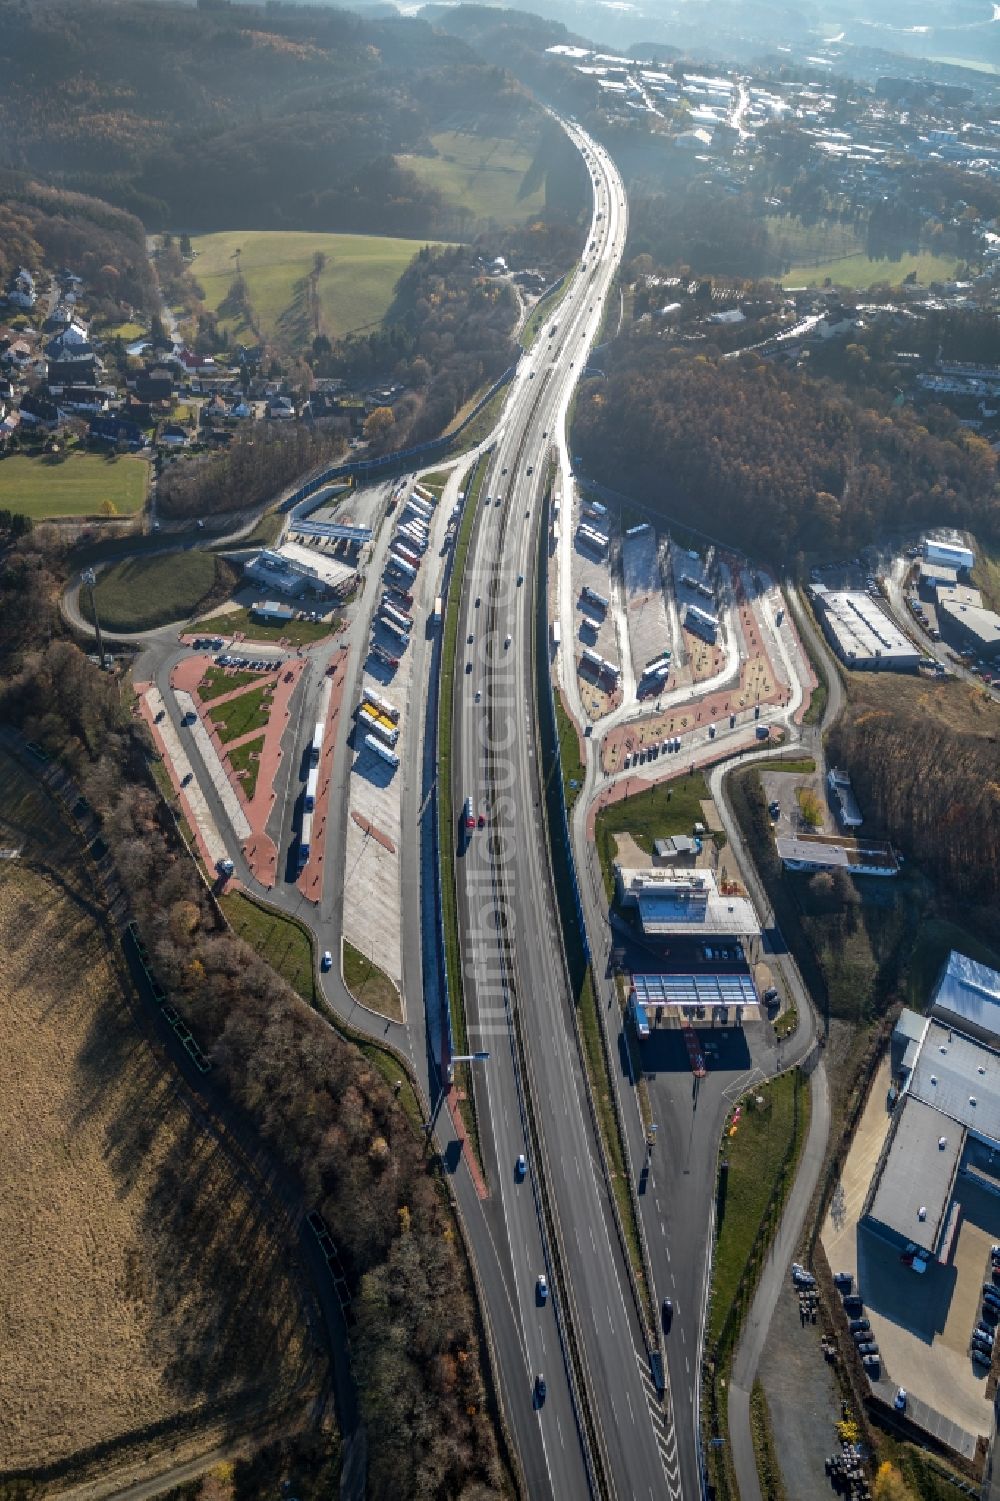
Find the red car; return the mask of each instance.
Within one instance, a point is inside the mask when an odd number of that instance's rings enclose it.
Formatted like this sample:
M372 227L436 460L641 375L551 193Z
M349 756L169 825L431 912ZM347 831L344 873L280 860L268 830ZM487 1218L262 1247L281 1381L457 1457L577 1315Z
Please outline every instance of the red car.
M486 822L485 814L481 812L478 817L478 827L481 829L485 828Z

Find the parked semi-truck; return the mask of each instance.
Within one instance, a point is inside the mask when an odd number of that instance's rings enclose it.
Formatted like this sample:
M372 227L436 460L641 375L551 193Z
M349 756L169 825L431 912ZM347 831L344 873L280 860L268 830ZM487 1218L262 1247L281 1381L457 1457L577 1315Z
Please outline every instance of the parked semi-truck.
M372 705L376 710L393 724L398 724L400 717L400 710L371 688L366 686L363 690L363 699Z
M313 767L308 774L305 795L305 811L310 812L314 811L318 789L319 767Z
M384 620L395 622L395 624L408 632L412 629L412 618L385 601L381 606L381 615Z
M399 764L399 758L397 754L377 740L374 735L369 734L364 737L364 745L392 767L397 768Z
M309 858L312 840L313 816L312 812L304 812L301 825L299 844L298 861L300 868L304 867Z
M381 625L399 640L404 650L409 645L409 633L391 619L381 616Z
M394 551L389 554L389 566L411 581L417 577L417 568L411 561Z
M436 629L440 629L443 619L443 603L442 599L439 595L435 600L433 611L433 624Z
M390 612L392 616L412 629L413 617L400 606L388 593L384 592L382 596L381 607Z
M315 726L310 748L310 763L313 767L318 765L322 751L325 731L325 726L323 721L318 721Z
M399 731L375 712L367 705L360 705L358 713L359 724L368 732L375 735L383 742L394 747L398 741Z

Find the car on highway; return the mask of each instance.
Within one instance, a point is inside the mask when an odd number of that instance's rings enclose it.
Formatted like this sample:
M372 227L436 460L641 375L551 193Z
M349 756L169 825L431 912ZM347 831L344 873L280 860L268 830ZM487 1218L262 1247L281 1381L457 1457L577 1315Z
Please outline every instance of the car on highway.
M512 637L510 633L508 633L505 638L504 645L504 650L508 649L512 641Z
M537 1406L541 1406L544 1402L546 1397L547 1391L546 1383L543 1375L540 1373L536 1376L535 1387L535 1401Z
M469 632L467 640L469 645L473 644L474 640L474 632Z
M475 697L475 702L478 703L481 701L482 693L482 685L476 688Z
M478 827L481 829L485 828L486 824L486 818L484 813L480 811L477 821Z
M672 1301L669 1297L663 1299L661 1310L662 1325L665 1333L669 1332L672 1323L673 1313L673 1308Z
M908 1395L904 1388L899 1387L894 1398L894 1408L898 1411L902 1412L906 1410Z
M502 496L498 494L495 500L495 506L500 507L502 503Z
M471 797L466 797L463 810L465 827L468 831L474 829L475 825L475 818L472 801Z
M481 604L481 597L477 595L475 599L475 608L479 608Z
M321 964L321 968L324 972L329 971L332 967L333 959L331 950L324 950L322 955Z
M517 585L520 586L523 584L524 578L523 574L519 574L517 578Z
M471 661L467 661L465 671L467 675L472 673L473 665Z
M515 1169L515 1175L518 1180L523 1180L526 1175L526 1158L525 1154L521 1154L516 1158Z
M536 1295L539 1303L543 1304L547 1301L549 1289L545 1274L539 1274L536 1284Z
M526 472L529 477L533 474L533 465L529 465Z

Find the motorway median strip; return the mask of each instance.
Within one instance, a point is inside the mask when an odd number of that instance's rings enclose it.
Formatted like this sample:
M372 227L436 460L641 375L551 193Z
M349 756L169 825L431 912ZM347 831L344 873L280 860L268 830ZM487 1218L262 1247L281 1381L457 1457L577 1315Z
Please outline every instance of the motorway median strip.
M632 1287L646 1331L653 1331L651 1279L643 1251L642 1237L624 1140L624 1123L620 1120L605 1035L597 1005L598 988L585 950L585 937L573 895L576 884L564 810L557 699L543 673L548 634L546 600L546 561L542 530L539 538L537 580L539 602L536 620L535 683L544 815L568 980L574 1004L574 1020L587 1083L587 1093L596 1122L605 1174L612 1196L619 1233L626 1253Z
M453 1050L460 1054L469 1052L465 1012L461 949L459 937L455 858L457 811L452 785L452 743L455 689L454 677L457 651L463 575L488 464L482 456L466 485L466 497L456 540L447 592L440 667L437 746L437 799L439 832L440 886L444 943ZM459 1092L459 1109L478 1163L482 1162L475 1108L466 1064L455 1070L455 1082Z

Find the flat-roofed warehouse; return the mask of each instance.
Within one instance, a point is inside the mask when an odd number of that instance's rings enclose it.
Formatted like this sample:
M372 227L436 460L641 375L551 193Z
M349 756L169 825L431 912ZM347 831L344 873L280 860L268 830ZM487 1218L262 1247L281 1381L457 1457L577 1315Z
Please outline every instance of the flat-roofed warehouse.
M984 607L945 598L938 598L938 624L942 635L953 644L972 649L985 658L993 658L1000 654L1000 616Z
M930 1257L936 1257L946 1229L952 1196L966 1137L965 1129L945 1117L934 1107L907 1095L898 1107L866 1196L864 1216L871 1228L904 1244L913 1243Z
M826 635L837 654L846 665L857 670L878 670L915 671L920 657L918 649L870 596L862 591L828 591L821 585L812 585L810 591Z

